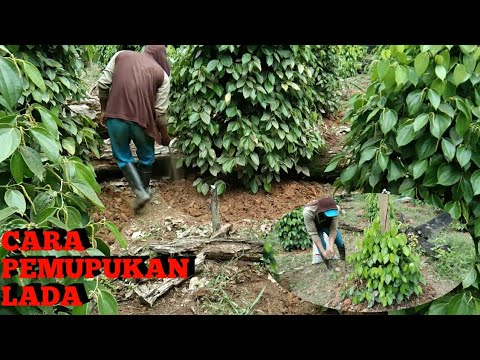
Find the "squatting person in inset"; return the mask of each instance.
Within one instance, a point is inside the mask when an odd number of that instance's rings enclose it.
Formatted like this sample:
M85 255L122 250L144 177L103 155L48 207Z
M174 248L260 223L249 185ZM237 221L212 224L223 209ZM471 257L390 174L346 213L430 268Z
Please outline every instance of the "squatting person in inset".
M164 145L169 145L170 140L167 130L167 112L170 88L170 66L167 59L166 47L162 45L147 45L143 53L126 50L117 52L111 59L98 80L98 85L101 108L100 124L107 127L111 142L113 156L136 197L133 206L135 212L142 208L150 199L151 195L149 187L154 160L154 142ZM130 140L136 145L139 166L137 171L130 148Z
M311 237L313 242L314 253L319 254L329 270L334 270L330 260L334 257L335 253L333 246L334 242L337 247L341 260L345 260L345 246L338 225L338 216L339 214L337 205L332 197L326 197L311 202L306 205L303 210L304 221L308 233Z

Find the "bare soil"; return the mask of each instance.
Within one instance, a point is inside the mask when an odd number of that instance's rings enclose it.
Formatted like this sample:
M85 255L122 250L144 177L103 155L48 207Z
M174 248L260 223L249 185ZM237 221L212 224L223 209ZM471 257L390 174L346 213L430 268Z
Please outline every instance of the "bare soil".
M149 315L223 315L227 314L236 315L246 314L265 315L292 314L321 314L325 309L305 301L268 279L265 271L255 264L244 262L236 262L228 264L213 262L208 262L206 269L199 276L207 279L209 283L203 288L189 289L187 280L183 285L171 290L164 296L157 300L153 307L146 307L137 299L119 300L119 313L123 315L136 315L140 314ZM254 301L261 294L258 301Z

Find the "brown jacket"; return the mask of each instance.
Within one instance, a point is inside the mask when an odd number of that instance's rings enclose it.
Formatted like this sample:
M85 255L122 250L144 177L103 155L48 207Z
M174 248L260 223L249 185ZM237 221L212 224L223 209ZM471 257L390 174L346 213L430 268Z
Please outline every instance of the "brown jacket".
M149 45L143 53L131 51L121 51L112 58L113 68L110 82L106 69L99 81L99 88L105 90L109 86L108 100L105 111L105 118L114 118L136 123L145 129L145 133L161 145L161 136L155 123L156 115L157 92L161 87L170 70L166 55L165 45ZM104 90L99 92L105 94Z
M310 236L317 235L319 231L323 228L328 228L331 234L336 233L338 226L338 217L327 217L322 214L328 210L337 209L337 205L332 197L326 197L311 202L306 205L303 210L304 221L307 231Z

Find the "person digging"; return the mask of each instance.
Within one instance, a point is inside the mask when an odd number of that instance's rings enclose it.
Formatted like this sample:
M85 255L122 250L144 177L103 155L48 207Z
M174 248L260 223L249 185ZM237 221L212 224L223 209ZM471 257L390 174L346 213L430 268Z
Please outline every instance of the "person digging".
M315 200L304 206L303 212L304 222L309 236L311 236L314 246L320 254L323 261L326 265L328 270L332 271L333 267L331 261L335 254L333 246L335 244L338 250L341 260L345 261L345 247L340 230L338 228L338 216L339 214L337 205L332 197L326 197ZM329 238L327 244L324 238Z
M151 199L150 182L153 164L155 159L154 142L167 146L171 143L167 128L167 112L170 88L170 66L168 62L165 45L148 45L142 53L126 50L117 52L112 57L98 80L98 85L101 108L100 124L107 127L111 142L113 156L135 195L133 206L134 213L138 212ZM130 149L130 141L134 142L137 150L138 164L138 171L135 165L133 156Z

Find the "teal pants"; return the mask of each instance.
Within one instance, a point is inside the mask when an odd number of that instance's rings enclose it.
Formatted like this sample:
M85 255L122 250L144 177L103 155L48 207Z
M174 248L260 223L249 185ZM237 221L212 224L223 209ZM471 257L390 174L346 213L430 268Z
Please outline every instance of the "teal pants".
M128 163L134 163L135 161L130 149L130 141L133 141L136 147L138 160L139 164L148 167L153 165L155 159L154 156L154 140L146 134L144 128L135 123L117 119L107 118L106 123L107 128L111 141L112 153L119 167L122 168Z
M337 231L337 235L335 239L334 244L340 249L344 249L345 247L340 230L338 228ZM323 238L323 233L327 233L325 234L329 235L329 229L327 228L322 228L319 233L319 236L322 242L324 249L326 249L326 244Z

